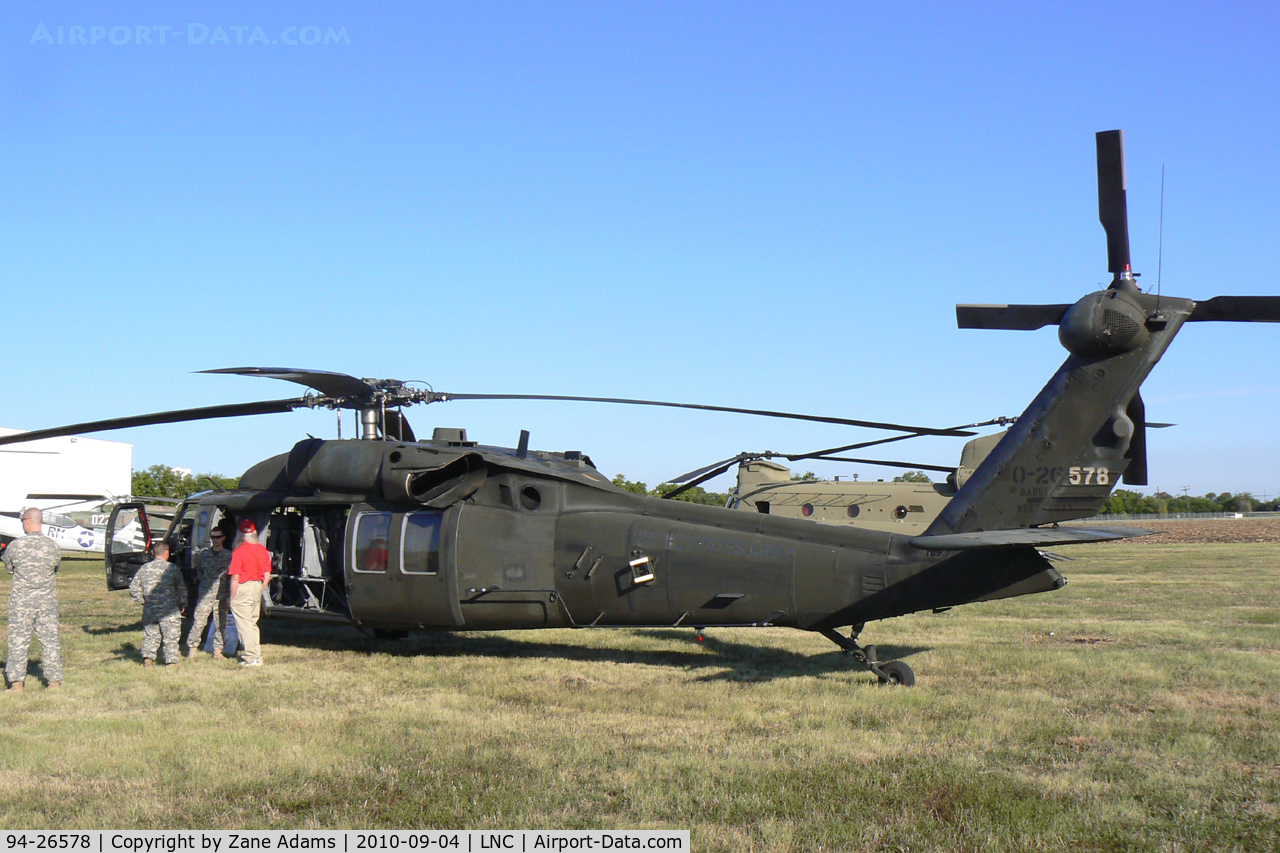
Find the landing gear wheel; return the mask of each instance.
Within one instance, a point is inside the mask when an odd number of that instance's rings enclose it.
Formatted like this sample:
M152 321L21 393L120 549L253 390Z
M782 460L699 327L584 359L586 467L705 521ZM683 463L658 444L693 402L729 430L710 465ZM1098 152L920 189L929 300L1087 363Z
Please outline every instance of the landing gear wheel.
M881 664L878 659L876 645L861 647L857 644L856 639L863 626L857 625L852 628L850 637L846 637L831 629L819 629L819 633L831 640L856 662L864 666L878 678L881 683L899 685L908 687L916 685L914 671L903 661L891 661Z
M876 674L880 679L881 683L900 685L906 687L914 686L916 682L915 674L908 664L899 660L894 660L879 665L880 672Z

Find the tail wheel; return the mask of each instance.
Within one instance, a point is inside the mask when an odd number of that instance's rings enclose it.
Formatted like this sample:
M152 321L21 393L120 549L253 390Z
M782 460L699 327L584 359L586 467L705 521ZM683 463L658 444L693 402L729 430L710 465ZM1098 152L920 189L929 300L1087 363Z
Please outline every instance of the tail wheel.
M916 680L914 672L904 661L896 660L879 665L881 673L880 677L881 683L900 685L906 687L915 686Z

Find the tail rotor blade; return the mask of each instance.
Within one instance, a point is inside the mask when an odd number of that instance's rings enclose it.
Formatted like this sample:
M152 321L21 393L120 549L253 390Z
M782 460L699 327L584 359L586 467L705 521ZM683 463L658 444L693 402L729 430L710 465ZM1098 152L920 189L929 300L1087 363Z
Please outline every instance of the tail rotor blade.
M969 329L1036 330L1047 325L1058 325L1071 305L973 305L960 305L956 307L958 327Z
M1125 168L1123 130L1113 130L1096 133L1097 155L1098 192L1100 220L1106 233L1108 252L1108 270L1118 277L1122 277L1130 273L1130 255L1127 213L1127 182Z
M1219 296L1208 300L1197 302L1187 321L1274 322L1280 322L1280 296Z
M1123 475L1124 482L1129 485L1148 485L1145 405L1139 393L1135 393L1127 408L1127 415L1134 425L1134 431L1125 455L1130 461Z

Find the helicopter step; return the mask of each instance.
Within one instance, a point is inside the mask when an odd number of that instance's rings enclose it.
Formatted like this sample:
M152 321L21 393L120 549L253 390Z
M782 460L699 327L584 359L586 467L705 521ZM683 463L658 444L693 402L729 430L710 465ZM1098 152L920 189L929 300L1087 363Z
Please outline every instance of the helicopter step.
M820 633L838 645L843 651L878 677L881 683L908 686L915 686L915 673L905 661L895 660L882 663L878 660L876 646L872 645L861 647L855 641L863 626L857 625L851 628L851 635L846 637L838 633L833 629L822 629Z

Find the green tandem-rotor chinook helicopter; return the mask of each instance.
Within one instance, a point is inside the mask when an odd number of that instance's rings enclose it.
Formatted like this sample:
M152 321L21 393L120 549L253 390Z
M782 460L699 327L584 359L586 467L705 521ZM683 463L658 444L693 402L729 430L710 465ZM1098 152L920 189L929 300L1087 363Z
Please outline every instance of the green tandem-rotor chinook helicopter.
M253 518L276 562L266 616L354 625L369 632L524 629L550 627L783 626L822 633L885 682L913 684L916 676L904 661L878 662L874 648L856 642L867 622L911 613L1058 589L1066 583L1039 548L1142 535L1144 530L1055 526L1095 514L1118 482L1146 483L1145 420L1139 387L1186 321L1280 321L1280 297L1219 297L1203 302L1140 293L1130 272L1122 132L1097 134L1100 214L1107 236L1111 285L1070 305L958 306L958 321L963 328L1035 329L1054 324L1069 355L1046 385L918 536L642 496L615 487L580 453L531 452L524 432L517 448L479 446L459 430L437 430L431 440L416 441L398 406L458 399L547 399L523 395L448 394L319 371L249 368L210 371L286 379L318 391L305 397L175 411L88 423L0 438L1 443L145 425L269 413L319 406L359 410L363 436L358 439L307 439L246 471L236 490L203 492L180 505L165 537L186 567L213 527ZM106 555L108 588L122 589L148 554L113 551ZM965 432L791 415L830 422L893 427L909 434L973 435ZM143 509L125 504L112 515Z

